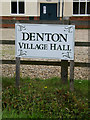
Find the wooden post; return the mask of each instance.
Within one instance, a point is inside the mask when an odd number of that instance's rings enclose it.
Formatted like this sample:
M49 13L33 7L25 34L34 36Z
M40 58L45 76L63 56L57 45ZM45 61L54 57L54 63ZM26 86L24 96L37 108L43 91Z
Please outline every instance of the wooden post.
M68 82L68 60L61 60L61 77L62 83L67 84Z
M16 57L16 87L18 88L20 84L20 58L18 57Z
M73 91L74 91L74 60L70 60L70 90Z

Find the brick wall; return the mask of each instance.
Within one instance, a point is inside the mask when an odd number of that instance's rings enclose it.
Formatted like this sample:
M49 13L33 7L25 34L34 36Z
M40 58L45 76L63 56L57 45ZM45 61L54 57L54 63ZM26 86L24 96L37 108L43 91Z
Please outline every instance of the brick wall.
M35 16L31 17L27 16L29 17L22 16L24 17L16 16L4 16L0 17L0 22L1 20L0 27L5 28L14 28L15 27L15 23L18 21L21 23L31 23L31 21L40 21L40 17L38 15L37 17ZM76 17L70 17L70 19L69 19L71 23L71 24L75 24L76 28L90 28L90 16L83 16L79 17L80 16ZM61 18L56 21L55 20L56 25L57 23L62 24Z
M12 16L3 16L1 17L0 18L3 20L29 20L29 17L24 17Z
M75 16L71 17L70 18L71 23L76 25L76 28L90 28L90 16L76 16L74 17Z
M76 20L85 21L89 21L90 20L90 16L78 16L74 17L70 17L70 20Z

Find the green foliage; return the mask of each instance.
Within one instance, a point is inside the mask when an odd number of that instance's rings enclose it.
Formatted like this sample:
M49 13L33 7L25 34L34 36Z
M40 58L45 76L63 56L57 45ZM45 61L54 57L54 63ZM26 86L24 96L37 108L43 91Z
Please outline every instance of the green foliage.
M7 86L6 83L3 83L3 89L2 102L3 114L3 118L55 118L72 119L70 118L79 119L88 119L88 99L86 95L84 98L84 94L87 93L87 81L82 81L82 83L78 83L81 81L75 81L75 90L72 94L69 90L69 85L62 85L60 79L61 78L53 78L45 80L39 79L38 78L34 79L27 78L22 79L21 77L21 83L19 89L15 88L14 84L12 84L16 81L13 79L9 80ZM5 82L5 81L5 77L3 81ZM84 93L83 91L84 88ZM6 80L7 81L7 78ZM79 85L80 84L82 85Z
M5 87L14 86L15 84L15 78L5 77L3 77L2 80L2 88L5 89L7 88Z

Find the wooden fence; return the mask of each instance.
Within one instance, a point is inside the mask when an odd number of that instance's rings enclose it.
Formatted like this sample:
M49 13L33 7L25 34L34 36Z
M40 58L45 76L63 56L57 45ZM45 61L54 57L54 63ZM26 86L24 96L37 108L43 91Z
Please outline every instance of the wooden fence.
M68 66L70 66L70 90L73 91L74 89L74 67L90 67L90 63L80 62L76 62L72 61L68 62L67 60L55 61L43 61L27 60L20 60L20 58L16 58L16 60L0 60L0 63L5 64L16 64L16 87L19 87L20 73L20 64L27 65L40 65L55 66L61 66L61 79L63 83L67 83L68 79ZM90 42L75 42L75 47L90 47ZM10 45L15 45L15 40L0 40L0 44L5 45L3 44Z
M30 61L26 60L22 60L21 59L20 64L27 65L41 65L54 66L61 66L61 62L59 61L42 61L28 60ZM75 42L75 47L90 47L90 42ZM15 45L15 40L0 40L0 44L5 45L5 44L8 45ZM80 62L75 62L75 67L90 67L90 63ZM0 60L1 63L2 61L2 64L16 64L16 60ZM68 62L68 66L70 66L70 62Z

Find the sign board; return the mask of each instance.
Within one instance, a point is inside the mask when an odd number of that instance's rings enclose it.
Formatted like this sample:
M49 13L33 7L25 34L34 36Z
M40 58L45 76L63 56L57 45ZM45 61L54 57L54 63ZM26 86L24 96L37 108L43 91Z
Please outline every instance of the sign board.
M16 23L15 26L16 38L15 42L16 50L16 57L33 58L40 58L57 59L70 60L74 60L74 42L75 26L73 25L67 25L49 24L24 24Z

